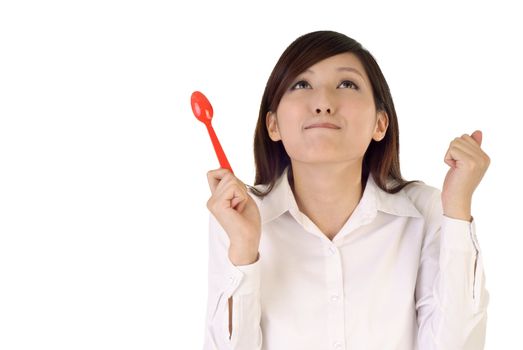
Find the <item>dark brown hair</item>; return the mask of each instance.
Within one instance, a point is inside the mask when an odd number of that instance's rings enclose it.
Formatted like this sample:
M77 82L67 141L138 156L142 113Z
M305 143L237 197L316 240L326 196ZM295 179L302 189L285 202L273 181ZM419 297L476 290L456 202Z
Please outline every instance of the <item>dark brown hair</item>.
M391 94L386 80L373 56L355 40L343 34L331 31L316 31L301 36L288 46L277 62L267 82L261 103L254 138L254 153L256 172L254 185L267 184L268 186L264 193L252 188L257 196L265 196L271 191L278 177L280 177L286 167L289 166L289 180L292 181L292 169L290 159L283 146L281 141L274 142L269 137L266 125L266 116L269 111L276 111L283 95L287 88L298 75L316 63L332 56L343 53L353 53L360 60L371 83L376 111L386 111L389 119L389 125L384 138L379 142L372 140L364 155L362 167L362 184L366 183L367 178L370 173L380 188L389 193L396 193L408 184L417 181L406 181L401 177L399 158L399 132L397 118ZM388 178L394 179L394 185L387 189L387 183Z

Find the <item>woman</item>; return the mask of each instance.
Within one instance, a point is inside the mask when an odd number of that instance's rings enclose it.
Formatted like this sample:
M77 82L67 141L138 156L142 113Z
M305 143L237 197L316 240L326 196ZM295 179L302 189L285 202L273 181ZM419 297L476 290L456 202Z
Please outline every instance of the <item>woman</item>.
M472 194L487 170L490 160L480 147L482 135L480 131L453 139L444 159L450 167L441 191L418 181L405 182L400 173L398 122L389 88L376 61L359 43L341 33L319 30L299 37L283 53L270 76L262 99L254 143L256 170L255 187L247 186L226 169L209 171L208 180L212 194L207 204L210 215L209 292L205 349L264 349L268 350L379 349L482 349L484 345L488 299L482 262L471 211Z

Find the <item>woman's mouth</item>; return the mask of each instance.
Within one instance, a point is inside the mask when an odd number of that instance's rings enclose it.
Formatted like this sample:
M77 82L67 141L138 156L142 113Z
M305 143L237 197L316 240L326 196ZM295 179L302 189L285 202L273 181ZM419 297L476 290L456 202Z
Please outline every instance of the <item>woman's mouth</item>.
M315 123L305 127L305 129L319 128L336 129L340 129L340 127L334 124L330 123Z

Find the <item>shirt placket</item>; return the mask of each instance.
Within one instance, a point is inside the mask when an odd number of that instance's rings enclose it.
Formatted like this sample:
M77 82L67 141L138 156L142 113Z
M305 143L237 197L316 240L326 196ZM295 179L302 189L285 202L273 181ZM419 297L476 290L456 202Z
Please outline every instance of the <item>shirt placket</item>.
M326 256L325 273L327 285L328 311L329 346L329 349L336 350L345 350L345 331L344 308L343 274L342 263L340 252L336 245L332 242L326 243L325 252Z

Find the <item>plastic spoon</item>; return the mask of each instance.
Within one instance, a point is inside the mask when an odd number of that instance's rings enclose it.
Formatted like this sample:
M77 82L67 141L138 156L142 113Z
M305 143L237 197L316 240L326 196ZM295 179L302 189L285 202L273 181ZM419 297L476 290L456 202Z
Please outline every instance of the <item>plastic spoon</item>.
M214 130L211 124L211 122L213 115L213 110L211 105L209 101L205 96L205 95L198 91L194 91L191 96L191 104L192 110L197 119L206 125L211 140L217 156L221 167L228 169L233 173L232 169L223 150Z

